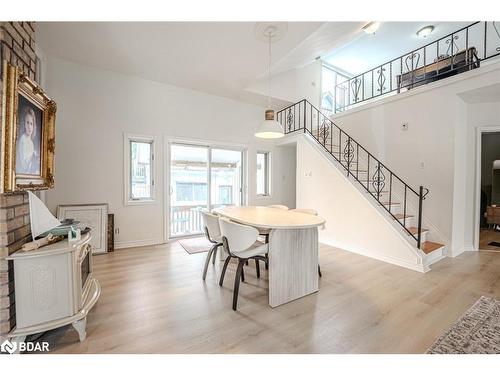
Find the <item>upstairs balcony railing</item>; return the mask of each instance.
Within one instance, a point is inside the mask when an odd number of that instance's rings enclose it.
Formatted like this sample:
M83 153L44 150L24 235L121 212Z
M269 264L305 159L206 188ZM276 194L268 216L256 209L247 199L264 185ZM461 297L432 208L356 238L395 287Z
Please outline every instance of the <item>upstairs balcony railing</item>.
M500 24L496 22L487 22L480 21L471 24L450 34L389 61L385 63L336 85L334 112L341 112L363 102L395 92L399 93L432 82L479 67L481 62L500 55Z

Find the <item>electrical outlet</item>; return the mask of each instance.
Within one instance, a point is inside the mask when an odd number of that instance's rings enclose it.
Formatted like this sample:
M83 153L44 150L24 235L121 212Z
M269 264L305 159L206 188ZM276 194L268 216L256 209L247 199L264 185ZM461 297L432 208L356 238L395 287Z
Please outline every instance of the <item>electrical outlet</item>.
M308 171L306 172L305 173L305 177L312 177L312 171Z
M114 232L115 234L119 234L119 228L115 228Z
M407 131L409 127L408 123L403 123L401 124L401 128L403 131Z
M425 163L426 162L422 161L420 163L420 169L424 169L425 167Z

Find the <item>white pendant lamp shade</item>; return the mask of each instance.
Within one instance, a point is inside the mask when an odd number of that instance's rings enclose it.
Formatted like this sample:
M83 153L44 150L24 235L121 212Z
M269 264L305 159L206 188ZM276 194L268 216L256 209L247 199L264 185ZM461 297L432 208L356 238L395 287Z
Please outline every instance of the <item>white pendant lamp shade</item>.
M267 41L269 50L268 73L268 108L271 108L271 73L272 51L271 47L272 43L282 38L287 30L287 23L257 23L255 30L257 38L262 41ZM260 125L255 133L255 137L267 139L280 138L284 136L284 134L280 123L275 120L275 112L271 109L267 109L265 112L265 120Z
M256 137L261 138L269 139L276 138L280 138L284 136L282 128L279 122L274 119L274 110L266 110L265 115L265 119L260 125L255 135Z

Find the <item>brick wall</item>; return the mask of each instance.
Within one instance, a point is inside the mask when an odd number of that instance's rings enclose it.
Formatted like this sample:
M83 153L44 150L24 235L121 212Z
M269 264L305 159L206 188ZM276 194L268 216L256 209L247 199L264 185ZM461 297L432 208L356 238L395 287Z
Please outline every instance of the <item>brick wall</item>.
M27 193L0 194L0 343L4 341L5 336L15 325L15 305L14 286L12 264L4 258L16 251L26 242L31 240L28 199ZM6 60L22 69L30 78L37 80L37 58L35 52L35 27L34 22L0 22L0 47L1 61ZM0 75L0 104L2 96L2 80Z

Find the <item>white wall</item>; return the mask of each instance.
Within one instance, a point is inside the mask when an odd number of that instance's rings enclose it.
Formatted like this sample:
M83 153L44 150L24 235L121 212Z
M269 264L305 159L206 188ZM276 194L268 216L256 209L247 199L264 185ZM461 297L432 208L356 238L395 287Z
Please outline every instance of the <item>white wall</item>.
M424 204L424 216L444 240L447 245L451 244L452 255L457 255L470 245L472 228L465 220L470 220L472 199L470 190L473 186L475 166L472 146L475 141L473 128L485 124L500 124L499 104L479 104L467 105L460 95L465 92L500 83L500 63L494 63L475 70L372 103L335 116L334 121L414 188L422 185L430 189L430 193ZM409 130L405 131L401 129L401 123L409 123Z
M305 98L314 105L319 108L319 104L321 93L321 72L322 62L318 60L301 67L292 69L276 75L271 78L271 96L275 98L293 103L297 102ZM268 91L268 80L266 78L247 88L246 90L252 92L267 95Z
M107 71L100 70L56 59L48 58L46 69L46 90L57 103L55 188L47 193L47 205L54 212L58 204L99 203L104 202L109 204L110 212L115 214L115 226L120 232L115 238L117 247L156 243L164 241L165 216L164 212L165 160L163 143L171 137L204 140L213 143L219 142L244 145L248 150L248 198L250 204L265 204L282 203L282 195L288 204L290 197L286 164L289 159L280 155L282 148L275 148L272 141L258 140L252 135L263 117L263 109L253 105ZM157 146L157 174L156 178L157 200L154 205L124 206L123 132L154 135L161 141ZM257 150L272 150L273 156L272 197L261 199L255 198L255 156Z
M303 136L299 136L297 140L297 207L312 208L318 211L319 215L326 219L326 224L324 230L320 230L320 242L333 246L419 271L424 271L422 259L410 245L408 241L397 232L366 197L358 190L345 177L324 155L309 143Z

